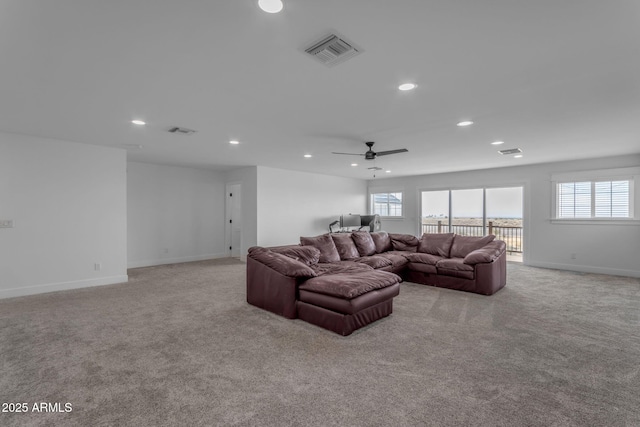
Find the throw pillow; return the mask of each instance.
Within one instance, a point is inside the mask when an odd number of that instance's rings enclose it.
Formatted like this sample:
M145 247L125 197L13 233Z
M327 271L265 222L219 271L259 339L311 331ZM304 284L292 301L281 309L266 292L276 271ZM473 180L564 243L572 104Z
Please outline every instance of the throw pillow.
M442 233L430 234L424 233L420 239L417 251L422 253L426 253L443 257L449 257L450 251L454 237L454 233Z
M319 263L325 263L336 262L340 261L340 256L335 245L333 240L329 234L325 234L320 236L310 237L300 237L300 243L304 246L312 246L316 248L320 251Z
M393 249L392 243L388 233L384 231L379 232L370 233L370 234L375 244L376 253L381 253L389 251Z
M314 265L318 263L320 258L320 251L316 248L312 246L295 246L288 246L274 247L270 248L271 251L282 254L291 258L295 259L308 265Z
M482 237L472 236L467 236L455 235L453 241L450 253L450 257L463 258L474 250L479 249L491 242L495 239L495 235L490 235Z
M339 233L335 234L331 234L331 236L335 245L341 260L350 260L360 257L359 252L352 238L351 233Z
M416 252L418 244L418 238L412 235L404 234L388 233L391 239L392 245L394 250L399 251L403 251Z
M359 232L352 232L352 238L358 251L360 256L368 256L372 255L376 253L376 246L371 234L371 233L364 231Z
M253 259L262 263L285 276L292 277L315 277L317 276L316 272L307 265L301 262L281 254L259 247L252 247L249 251L248 256Z
M463 263L473 265L480 263L488 263L492 262L500 256L506 249L506 245L504 241L498 240L494 240L483 247L475 250L471 252L464 258Z

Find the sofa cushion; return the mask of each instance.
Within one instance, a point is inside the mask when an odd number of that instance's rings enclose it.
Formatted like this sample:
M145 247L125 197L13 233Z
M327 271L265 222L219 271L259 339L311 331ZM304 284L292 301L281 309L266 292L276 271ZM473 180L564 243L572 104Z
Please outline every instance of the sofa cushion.
M475 250L469 253L464 259L464 263L467 264L474 265L480 263L488 263L492 262L500 256L506 249L506 243L501 240L494 240L483 247Z
M411 252L403 251L391 251L383 253L376 255L385 258L392 262L392 267L397 268L405 265L409 262L405 256Z
M340 313L347 314L355 314L367 308L391 299L399 294L400 284L396 284L380 289L372 290L354 298L348 299L323 294L302 289L299 292L299 301Z
M454 233L439 233L433 234L423 233L419 242L417 250L419 252L435 255L442 257L449 257L450 251L454 237Z
M410 262L407 264L407 268L413 271L415 271L423 273L427 273L436 275L437 273L437 269L435 265L426 264L422 263Z
M318 263L320 258L320 252L316 247L310 246L291 245L289 246L284 246L268 248L273 252L279 253L286 256L295 259L308 265L314 265Z
M374 232L369 234L373 240L375 245L375 249L376 253L380 253L388 251L393 250L391 239L388 233L384 231L379 232Z
M403 251L416 252L418 244L418 239L414 236L406 234L389 233L390 238L392 243L393 249L397 251Z
M311 267L299 261L279 253L260 247L253 247L249 249L248 256L253 259L269 267L283 275L290 277L314 277L318 275Z
M463 258L473 251L483 247L495 239L495 235L490 235L482 237L474 236L464 236L455 234L449 257L456 258Z
M300 237L300 243L304 246L312 246L316 248L320 251L320 255L319 262L322 263L335 262L340 261L340 256L335 245L333 240L329 234L325 234L320 236L310 237Z
M435 266L438 261L444 259L444 257L430 254L417 252L418 253L411 253L405 256L409 262L426 264Z
M320 263L311 267L315 272L317 276L334 274L345 273L352 273L365 272L375 270L368 265L362 263L358 263L353 261L340 261L333 263Z
M370 256L362 257L353 261L365 264L375 269L386 267L392 265L392 261L386 258L381 256L374 255Z
M357 248L359 255L363 257L372 255L376 253L376 247L373 239L370 233L365 231L358 231L352 233L352 238Z
M444 258L436 263L436 267L439 274L470 279L474 279L474 267L463 262L463 258Z
M319 293L340 298L351 299L376 289L381 289L403 281L398 275L383 271L367 271L369 272L349 273L343 273L319 276L308 280L298 288L302 290Z
M341 260L351 260L360 256L358 250L354 241L351 236L351 233L337 233L331 235Z

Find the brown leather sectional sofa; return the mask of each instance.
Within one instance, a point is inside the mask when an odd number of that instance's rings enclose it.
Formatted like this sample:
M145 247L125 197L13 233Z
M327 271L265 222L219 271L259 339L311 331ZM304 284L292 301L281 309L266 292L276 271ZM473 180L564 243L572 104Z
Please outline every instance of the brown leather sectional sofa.
M399 294L400 282L404 280L417 283L489 295L494 293L506 285L506 244L493 236L475 237L456 235L452 233L436 234L425 234L419 239L412 235L381 232L331 233L314 237L301 237L301 244L267 248L251 247L247 260L247 302L290 319L298 318L343 335L348 335L360 328L392 313L394 297Z

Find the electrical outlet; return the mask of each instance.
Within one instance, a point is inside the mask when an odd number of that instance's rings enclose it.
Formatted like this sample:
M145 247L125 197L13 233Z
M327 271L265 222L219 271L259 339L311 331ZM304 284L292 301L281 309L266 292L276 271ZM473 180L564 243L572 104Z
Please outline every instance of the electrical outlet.
M13 220L0 220L0 228L13 228L14 225Z
M94 266L94 270L97 271L101 271L101 263L95 263Z

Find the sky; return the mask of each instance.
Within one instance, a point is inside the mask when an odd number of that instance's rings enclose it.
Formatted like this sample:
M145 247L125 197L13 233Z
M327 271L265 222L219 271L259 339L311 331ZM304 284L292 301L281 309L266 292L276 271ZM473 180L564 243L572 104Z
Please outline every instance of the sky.
M487 205L486 209L488 218L522 218L522 187L513 187L511 188L490 188L486 189L486 201ZM483 200L482 189L473 189L469 190L452 190L452 217L483 217L483 212L482 202ZM431 191L422 193L422 216L438 215L448 216L449 204L449 190L443 191Z

